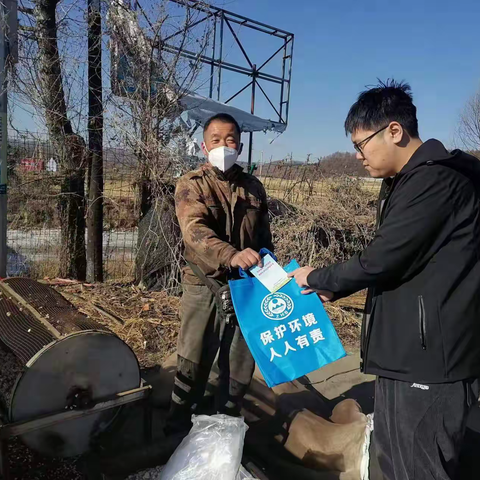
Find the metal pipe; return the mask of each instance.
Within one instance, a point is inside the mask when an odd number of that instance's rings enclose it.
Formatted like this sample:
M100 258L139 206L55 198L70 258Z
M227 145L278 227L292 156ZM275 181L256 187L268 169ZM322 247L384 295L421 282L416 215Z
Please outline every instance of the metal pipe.
M242 52L251 68L253 69L254 67L247 54L242 44L238 38L235 32L229 22L228 19L225 19L226 23L230 30L235 40Z
M67 421L83 417L123 405L144 399L146 395L151 389L151 385L147 385L129 391L119 393L111 398L100 401L91 408L86 409L66 410L33 418L28 420L8 424L0 426L0 439L4 439L17 436L23 435L30 432L43 429Z
M285 48L288 43L293 39L291 38L285 42L274 54L270 56L270 58L263 63L258 69L258 71L259 71L275 57L282 49L283 48Z
M254 71L252 75L253 79L252 82L252 87L251 108L251 113L253 116L255 109L255 87L257 82L256 81L256 65L253 65L253 69ZM253 145L253 132L250 132L249 139L249 145L248 168L248 172L250 173L252 163Z
M271 101L267 94L266 93L263 89L261 85L256 81L257 86L258 86L265 97L275 112L279 117L281 123L284 123L279 112L278 111Z
M247 17L237 14L233 12L216 7L206 4L200 4L200 2L192 0L186 4L185 0L169 0L175 3L183 6L187 6L194 9L207 13L213 10L226 14L230 15L235 18L240 19L244 22L247 22L267 28L272 30L271 34L274 34L274 32L280 32L286 35L293 35L293 34L284 30L277 28L271 26L267 24L253 20Z
M218 71L218 75L217 96L217 101L220 101L221 93L221 82L223 63L223 51L224 29L224 21L223 12L220 17L221 18L220 29L220 50L218 66L219 66Z
M190 25L189 25L184 29L178 31L162 40L165 42L171 39L178 35L187 33L186 32L186 31L202 23L215 14L210 13L209 15L208 15L204 18L197 21Z
M203 55L199 55L187 50L183 50L180 54L182 57L194 60L200 60L209 65L213 64L216 66L232 71L246 75L252 76L252 70L245 67L238 66L227 62L220 62L212 59ZM280 84L284 81L284 82L288 82L288 80L284 80L283 81L281 77L277 77L269 74L266 74L262 72L258 72L257 77L263 80L271 81L271 82ZM179 53L177 48L170 45L163 45L159 47L170 53Z
M213 92L214 80L213 80L215 68L213 62L211 65L210 80L209 98L213 98ZM213 33L212 57L212 59L215 59L216 41L216 16L214 16Z
M291 86L292 71L293 55L294 40L292 37L292 40L290 48L290 55L289 76L289 80L287 84L287 100L286 109L285 122L288 123L289 111L290 102Z
M235 94L226 101L223 103L227 104L239 95L244 91L250 86L251 86L252 82L250 82Z
M290 34L289 35L285 34L278 34L276 29L272 32L256 26L255 25L247 24L244 22L239 21L229 17L229 21L236 24L240 25L244 25L248 28L273 36L284 39L287 38Z
M284 48L284 52L282 62L282 78L285 78L286 61L287 55L287 42L285 42L283 48ZM285 82L282 82L281 86L280 99L280 117L284 116L283 115L284 95L284 90Z

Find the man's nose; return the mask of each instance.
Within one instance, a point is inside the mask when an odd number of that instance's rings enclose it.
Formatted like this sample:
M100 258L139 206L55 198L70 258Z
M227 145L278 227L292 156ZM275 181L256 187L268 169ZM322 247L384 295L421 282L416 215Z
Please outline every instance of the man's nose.
M363 161L364 159L364 155L361 153L357 151L356 153L356 157L358 161L359 160Z

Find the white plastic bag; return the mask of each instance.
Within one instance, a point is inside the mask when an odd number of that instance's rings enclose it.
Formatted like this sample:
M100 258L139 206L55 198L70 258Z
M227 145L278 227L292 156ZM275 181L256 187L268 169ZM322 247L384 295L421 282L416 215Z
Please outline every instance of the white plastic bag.
M367 422L365 432L365 440L362 448L361 471L361 480L369 480L369 473L370 455L369 451L372 433L374 429L374 413L367 415Z
M216 415L210 416L203 415L192 417L193 427L172 456L162 472L159 480L236 480L242 457L245 433L248 428L243 419L224 415Z
M252 477L252 475L242 466L240 466L240 469L237 475L236 480L255 480L256 477Z

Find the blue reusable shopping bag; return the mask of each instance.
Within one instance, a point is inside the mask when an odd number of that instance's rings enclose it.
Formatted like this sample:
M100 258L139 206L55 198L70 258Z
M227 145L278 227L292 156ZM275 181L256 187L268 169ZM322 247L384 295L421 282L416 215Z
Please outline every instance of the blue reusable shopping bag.
M337 360L346 355L340 340L317 295L302 295L300 287L292 280L273 294L255 277L247 277L237 280L233 280L229 282L234 307L241 330L251 352L268 386L270 387L296 379ZM300 267L298 263L294 259L284 268L288 273Z

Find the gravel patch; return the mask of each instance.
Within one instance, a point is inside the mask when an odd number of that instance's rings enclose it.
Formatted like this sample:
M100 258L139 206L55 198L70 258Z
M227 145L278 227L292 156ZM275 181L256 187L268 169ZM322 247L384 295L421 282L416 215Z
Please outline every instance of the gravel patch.
M23 371L23 365L13 354L0 347L0 397L6 407L8 407L13 388L18 377Z
M139 472L129 476L126 480L159 480L160 478L160 474L164 467L165 466L160 466L153 468Z

